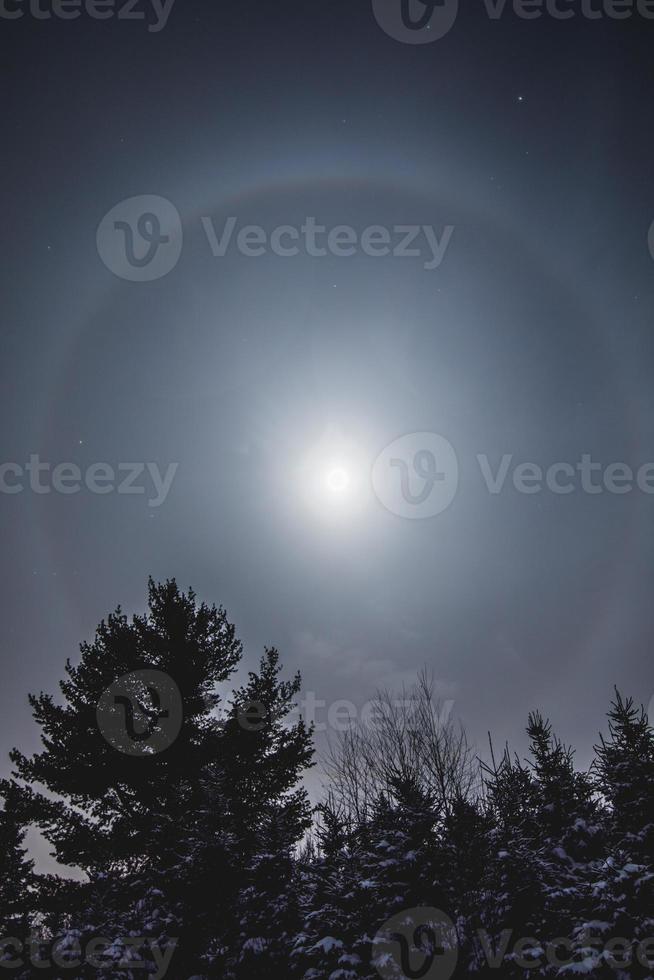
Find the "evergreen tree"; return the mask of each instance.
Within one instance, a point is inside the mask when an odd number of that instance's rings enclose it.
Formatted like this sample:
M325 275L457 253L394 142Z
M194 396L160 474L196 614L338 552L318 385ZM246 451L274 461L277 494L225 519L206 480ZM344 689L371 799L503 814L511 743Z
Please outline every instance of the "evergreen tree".
M157 856L158 834L153 835L153 815L177 797L181 785L190 784L215 755L220 731L210 709L220 702L214 688L231 676L241 657L241 646L223 610L196 605L194 593L180 594L175 581L159 585L149 581L149 614L128 619L119 609L99 625L94 643L82 645L80 664L66 663L67 679L60 684L65 703L59 704L48 694L30 697L35 719L42 729L43 751L28 759L16 749L11 755L18 777L30 785L44 785L58 800L27 790L25 796L32 804L32 817L55 847L55 856L62 864L81 868L90 876L114 867L133 872ZM120 678L145 669L160 671L172 678L180 692L184 722L178 737L165 751L146 755L129 755L118 751L106 740L98 724L97 709L104 692Z
M534 807L535 794L532 772L516 757L512 757L507 747L499 763L484 767L485 781L490 819L488 830L488 866L481 882L478 915L474 918L473 955L470 961L470 969L483 976L494 976L488 969L495 957L501 965L503 977L521 977L524 971L513 962L509 941L529 937L539 938L542 926L542 912L545 902L545 886L534 847L537 825Z
M290 845L294 831L285 825L284 817L278 814L268 819L257 834L257 847L246 865L236 907L236 918L239 934L234 944L235 952L224 975L235 980L266 980L270 978L289 978L290 951L301 928L301 908L302 874Z
M23 944L29 939L31 928L31 917L35 910L35 878L32 861L28 859L25 844L26 828L20 812L20 793L16 786L6 782L2 789L3 807L0 811L0 944L11 937ZM11 960L15 954L15 948L4 948L0 945L0 967L3 960Z
M594 871L602 856L602 837L597 806L589 777L574 770L573 751L553 735L551 725L537 711L529 715L527 730L530 746L530 758L527 766L505 752L499 767L486 767L488 795L494 826L490 834L491 843L489 868L484 887L483 918L492 926L481 943L494 952L507 947L507 936L511 944L503 966L507 976L522 976L530 958L543 975L556 975L561 963L571 958L572 931L574 923L583 922L592 904L591 887ZM534 941L516 954L513 950L515 942L529 939Z
M462 975L480 972L478 934L483 925L480 908L484 885L493 854L492 841L493 823L489 808L484 805L484 801L459 797L452 801L450 812L444 817L442 835L441 878L447 894L446 906L455 922L459 948L459 969Z
M589 975L600 980L646 980L654 975L649 956L654 928L654 733L643 711L617 693L591 775L576 770L573 751L553 734L550 723L535 711L528 718L529 756L525 762L505 751L498 764L483 767L483 793L477 793L465 736L432 724L426 737L413 716L391 712L380 736L350 738L333 793L321 807L313 838L298 852L312 820L301 778L312 757L311 732L289 718L301 679L282 680L278 651L267 648L258 667L230 696L222 692L240 662L242 651L223 610L196 604L194 593L181 593L174 582L150 585L148 614L128 620L119 610L99 627L93 644L83 646L80 664L67 664L61 705L45 693L30 699L43 734L43 750L30 759L14 751L14 779L2 781L0 923L3 934L27 942L35 932L49 962L28 963L14 975L20 980L58 980L64 971L76 980L140 980L165 974L190 980L376 980L399 950L423 957L425 926L415 909L435 908L453 921L460 951L456 977L513 978ZM59 862L84 871L82 880L35 876L25 846L25 828L33 822L45 833ZM108 944L95 961L72 965L100 937ZM115 739L115 721L122 721L130 745ZM142 673L155 670L165 682L161 690ZM106 728L107 690L111 692L109 733ZM8 962L15 951L7 946L0 954ZM179 723L170 734L166 723L178 716ZM359 781L362 757L370 767Z
M54 846L54 855L63 864L84 870L87 881L62 889L49 915L71 940L87 940L101 934L114 942L106 956L108 976L137 975L122 963L125 937L142 937L140 955L152 966L151 944L168 950L175 941L174 975L224 976L225 967L237 959L242 939L238 916L243 914L244 882L254 865L267 828L276 827L275 846L280 870L309 822L308 800L296 783L311 757L310 734L301 721L293 726L285 722L300 681L281 682L278 652L267 650L258 673L223 706L223 719L217 716L223 702L217 688L229 680L241 658L241 646L223 610L197 604L193 592L181 593L173 580L160 585L149 582L149 613L128 620L119 610L99 626L94 643L82 645L80 664L67 663L62 705L46 694L30 698L36 719L42 727L44 750L29 759L16 750L12 755L16 777L23 781L20 806ZM128 691L137 707L117 698L116 707L125 725L132 710L130 738L137 732L136 711L149 738L166 733L165 720L177 711L182 719L179 733L159 751L121 752L104 735L98 709L111 685L136 673L137 682ZM170 704L141 682L142 670L162 673L174 695ZM36 783L47 788L48 795L33 788Z
M596 749L595 775L597 788L609 806L606 819L608 844L604 860L593 881L593 914L590 920L576 925L576 957L599 978L615 977L616 973L625 978L648 978L654 974L654 915L652 911L654 907L654 734L644 709L636 707L632 698L624 699L617 689L608 714L609 732L607 739L603 735Z
M305 895L303 923L293 945L290 962L293 973L304 980L326 980L334 975L339 980L358 980L369 975L365 963L369 956L369 947L362 949L361 934L363 930L362 911L362 892L369 905L376 909L375 897L369 893L368 882L362 878L359 862L361 857L353 843L352 832L335 802L329 798L318 810L320 818L316 828L318 853L306 870L307 885Z
M596 749L596 764L595 769L598 789L609 803L612 815L610 836L612 847L635 861L654 865L654 730L651 726L644 708L637 708L632 698L623 699L617 688L608 716L609 726L609 738L602 737Z
M310 763L312 755L311 734L301 720L291 726L286 722L301 683L299 674L290 681L281 681L278 651L269 648L261 661L259 673L249 673L249 681L234 694L224 729L225 738L222 762L224 775L223 792L231 802L231 818L234 836L239 842L239 884L235 902L236 933L228 943L234 951L221 975L252 980L262 977L285 976L288 969L289 951L300 924L298 888L294 854L297 843L310 825L311 814L306 791L296 785L303 771Z
M379 951L374 943L375 936L388 920L409 908L436 907L444 910L448 907L442 849L438 828L439 809L430 793L411 776L391 780L388 793L381 793L373 806L371 816L350 828L332 804L321 808L322 819L319 831L320 856L312 869L314 880L310 909L294 954L296 963L305 967L305 980L356 980L378 976L375 964Z

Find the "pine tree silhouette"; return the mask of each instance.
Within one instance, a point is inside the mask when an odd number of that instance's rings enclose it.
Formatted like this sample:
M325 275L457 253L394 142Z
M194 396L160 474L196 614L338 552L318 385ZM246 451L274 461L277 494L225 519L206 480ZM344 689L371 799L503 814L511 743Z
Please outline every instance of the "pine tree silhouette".
M27 856L27 848L25 844L26 829L24 818L21 814L21 796L19 788L5 781L0 789L3 807L0 811L0 937L14 937L24 942L30 934L30 917L35 909L36 898L35 889L36 881L33 870L33 863ZM6 953L7 959L12 960L11 950L7 949ZM3 958L3 951L0 951L0 965Z
M417 704L394 711L392 695L383 696L388 711L379 730L351 732L331 762L335 776L307 843L312 814L301 778L312 761L312 731L290 718L301 677L283 680L278 651L270 647L239 688L231 685L242 658L241 645L223 610L197 603L194 592L181 593L175 582L149 583L148 613L128 619L119 609L99 626L93 643L82 645L79 663L67 663L59 701L44 693L30 698L44 748L31 758L13 750L14 778L1 781L0 967L13 959L12 935L23 944L33 935L51 959L14 970L16 978L141 980L167 972L178 980L375 980L379 976L415 976L443 950L424 946L426 908L448 916L460 951L454 978L592 977L643 980L653 977L654 920L654 733L643 710L617 692L590 773L577 770L573 754L538 711L528 715L529 759L508 752L475 770L465 734L432 711L429 684L419 684ZM35 874L24 840L30 824L41 830L59 863L77 872L77 878ZM75 964L82 950L101 938L105 945L99 962ZM414 929L413 938L395 930L398 917Z
M24 817L40 827L60 863L84 871L85 881L43 891L49 929L72 934L83 944L100 934L113 942L105 975L118 978L138 975L124 965L126 936L144 939L137 955L152 966L151 947L175 948L174 975L233 976L245 941L240 920L248 893L255 904L260 898L244 886L263 849L275 846L281 894L290 852L311 820L305 791L296 784L311 758L311 735L302 723L285 723L301 681L281 682L278 653L269 649L246 685L225 702L218 688L230 679L242 656L241 645L223 610L197 603L193 592L181 593L173 580L160 584L149 581L149 613L128 620L119 610L99 625L94 643L82 645L80 663L66 665L66 679L61 685L63 705L44 693L29 700L42 731L44 750L29 759L17 750L11 754L21 787L17 792ZM181 729L165 750L134 754L119 751L103 733L97 710L107 689L126 675L146 670L159 672L172 681L181 701ZM176 706L155 703L155 726ZM147 692L133 690L150 711Z

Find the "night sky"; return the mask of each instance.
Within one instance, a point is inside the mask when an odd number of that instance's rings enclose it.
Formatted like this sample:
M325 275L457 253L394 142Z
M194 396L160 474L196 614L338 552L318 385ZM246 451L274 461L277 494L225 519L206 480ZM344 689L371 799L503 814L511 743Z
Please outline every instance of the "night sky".
M398 687L426 664L480 746L489 730L519 747L527 712L539 706L585 761L616 684L647 704L653 693L654 496L635 485L630 492L587 492L577 478L571 493L518 492L512 468L524 464L624 463L635 471L654 459L654 260L647 242L654 216L653 19L585 18L577 2L573 19L523 19L509 6L493 20L482 2L463 3L451 31L422 43L406 43L382 29L369 2L177 2L161 31L145 1L146 20L36 18L25 3L22 18L1 20L4 119L0 287L3 296L0 441L5 486L16 486L30 455L51 466L150 464L173 482L158 500L149 468L135 482L145 493L36 492L24 476L22 492L0 493L2 600L0 750L38 748L26 693L55 690L66 659L118 603L128 612L144 610L147 577L170 578L225 606L246 646L248 667L272 644L318 699L365 702L379 685ZM413 433L436 433L452 445L459 463L458 489L448 508L427 518L385 506L371 483L372 464L389 443ZM414 225L452 234L436 268L425 235L413 242L420 255L312 254L301 240L296 255L244 255L235 238L244 226L300 229L310 217L320 226L389 229ZM112 269L102 218L127 199L163 197L180 216L184 247L167 275L131 281ZM478 456L496 473L505 453L513 457L501 493L488 492ZM238 222L225 256L213 255L206 227L219 237L230 216ZM130 237L109 219L114 247ZM384 11L394 22L399 0Z

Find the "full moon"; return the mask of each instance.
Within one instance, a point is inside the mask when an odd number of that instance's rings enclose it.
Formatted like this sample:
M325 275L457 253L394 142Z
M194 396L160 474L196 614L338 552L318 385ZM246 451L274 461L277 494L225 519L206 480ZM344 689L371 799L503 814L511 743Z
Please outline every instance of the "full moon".
M354 441L335 431L327 431L299 460L296 472L298 492L305 505L315 517L330 524L353 520L361 511L366 499L367 475L369 471L368 457Z
M349 488L351 480L348 471L342 467L337 467L330 469L327 473L327 488L333 493L338 494L342 494Z

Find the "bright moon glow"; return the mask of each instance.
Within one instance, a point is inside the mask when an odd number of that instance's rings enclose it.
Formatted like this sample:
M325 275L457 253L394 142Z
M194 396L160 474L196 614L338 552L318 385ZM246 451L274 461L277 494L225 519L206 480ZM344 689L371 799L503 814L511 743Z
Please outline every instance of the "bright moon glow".
M309 450L299 462L298 477L298 488L306 506L319 520L334 521L349 520L360 512L365 499L366 476L368 472L367 458L352 441L342 437L337 433L329 432Z
M328 489L334 493L344 493L350 487L350 476L346 469L339 466L328 471L327 478L327 483Z

